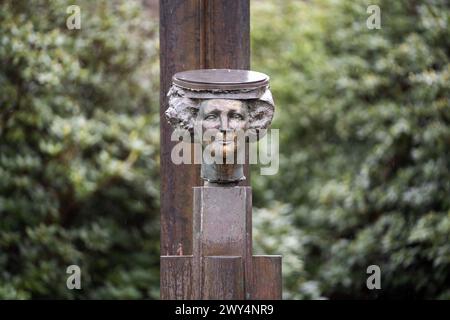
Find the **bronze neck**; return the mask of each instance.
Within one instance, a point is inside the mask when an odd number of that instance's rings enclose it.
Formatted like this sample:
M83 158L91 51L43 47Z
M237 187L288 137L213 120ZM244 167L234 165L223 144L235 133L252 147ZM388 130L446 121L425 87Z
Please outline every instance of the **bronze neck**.
M244 172L244 168L243 164L217 164L215 163L211 164L207 164L203 163L201 166L201 178L206 181L204 185L221 184L236 184L241 181L245 179Z

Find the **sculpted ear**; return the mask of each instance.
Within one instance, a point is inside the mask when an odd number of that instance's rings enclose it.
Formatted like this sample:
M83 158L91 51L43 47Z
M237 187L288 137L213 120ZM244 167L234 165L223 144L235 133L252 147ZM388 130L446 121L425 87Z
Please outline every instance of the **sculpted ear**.
M195 99L192 99L184 97L174 96L169 97L169 106L165 113L166 118L173 127L177 129L183 129L187 130L193 134L194 122L198 113L199 105L199 101Z

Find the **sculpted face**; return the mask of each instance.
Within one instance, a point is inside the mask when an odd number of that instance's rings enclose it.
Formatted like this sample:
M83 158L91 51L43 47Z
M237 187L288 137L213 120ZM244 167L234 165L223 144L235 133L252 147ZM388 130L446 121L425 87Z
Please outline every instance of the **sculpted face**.
M220 150L224 156L238 150L237 135L240 130L242 134L248 128L249 116L247 107L241 100L214 99L210 99L202 102L200 106L196 121L196 127L201 129L203 134L202 145L214 148L213 150Z

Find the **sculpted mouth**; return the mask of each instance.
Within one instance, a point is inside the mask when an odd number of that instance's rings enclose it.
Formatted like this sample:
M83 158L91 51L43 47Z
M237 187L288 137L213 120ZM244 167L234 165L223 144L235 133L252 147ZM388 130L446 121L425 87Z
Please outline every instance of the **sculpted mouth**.
M217 140L216 142L223 145L227 145L232 143L235 141L231 140Z

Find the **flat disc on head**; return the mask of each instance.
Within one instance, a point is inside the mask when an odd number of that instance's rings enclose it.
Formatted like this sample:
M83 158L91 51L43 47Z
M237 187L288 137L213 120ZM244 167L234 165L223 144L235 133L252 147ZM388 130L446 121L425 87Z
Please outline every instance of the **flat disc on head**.
M247 70L225 69L200 69L198 70L192 70L176 73L172 79L174 84L183 88L193 90L218 90L222 91L229 90L250 90L265 87L269 84L269 77L263 73Z

